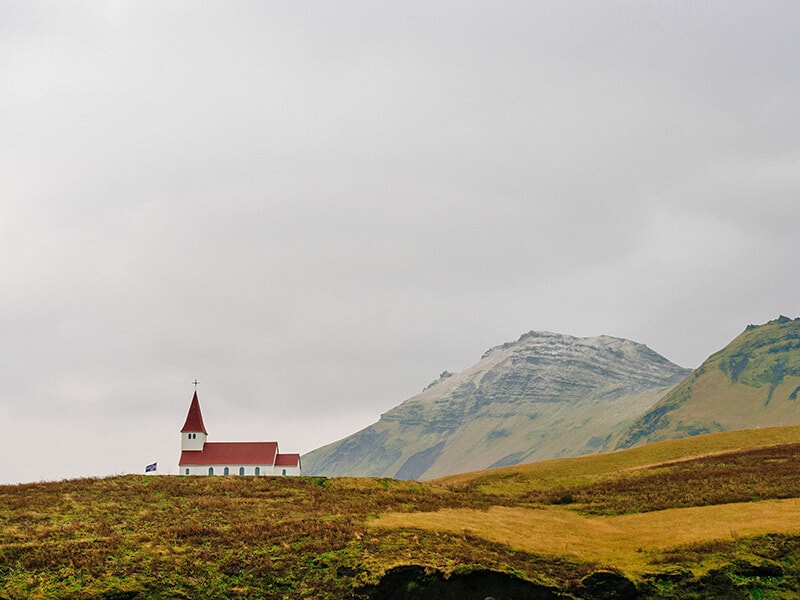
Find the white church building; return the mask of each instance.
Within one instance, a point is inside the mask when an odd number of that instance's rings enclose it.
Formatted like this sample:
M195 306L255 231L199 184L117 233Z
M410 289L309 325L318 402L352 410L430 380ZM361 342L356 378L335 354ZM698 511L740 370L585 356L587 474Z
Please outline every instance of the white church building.
M204 424L196 390L181 432L181 453L179 461L179 473L183 475L239 475L262 476L296 476L301 474L300 454L280 454L277 442L207 442L208 434Z

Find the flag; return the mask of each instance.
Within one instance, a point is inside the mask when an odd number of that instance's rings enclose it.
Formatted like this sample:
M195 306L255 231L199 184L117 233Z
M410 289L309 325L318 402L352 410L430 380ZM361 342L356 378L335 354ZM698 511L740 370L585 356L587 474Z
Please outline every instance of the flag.
M157 470L157 463L153 463L148 465L145 467L145 473L154 472L158 471Z

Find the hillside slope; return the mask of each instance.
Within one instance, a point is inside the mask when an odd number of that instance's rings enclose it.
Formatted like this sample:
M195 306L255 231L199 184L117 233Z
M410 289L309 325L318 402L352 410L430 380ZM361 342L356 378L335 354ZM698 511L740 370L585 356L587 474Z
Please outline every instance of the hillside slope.
M705 433L800 423L800 319L790 319L784 316L760 326L751 325L724 348L712 355L684 381L632 423L606 448L627 448L661 440L685 437Z
M446 373L416 396L381 416L378 422L344 439L303 456L304 472L319 475L385 476L406 479L427 479L455 473L563 456L587 454L598 450L616 433L690 373L641 344L608 336L581 338L545 332L529 332L515 341L488 350L476 365L457 375Z
M641 600L796 599L800 593L800 443L800 427L729 432L668 441L618 452L540 462L451 477L426 483L367 478L130 476L0 486L0 598L11 600L35 598L135 599L218 598L353 600L528 598L575 600L637 598Z

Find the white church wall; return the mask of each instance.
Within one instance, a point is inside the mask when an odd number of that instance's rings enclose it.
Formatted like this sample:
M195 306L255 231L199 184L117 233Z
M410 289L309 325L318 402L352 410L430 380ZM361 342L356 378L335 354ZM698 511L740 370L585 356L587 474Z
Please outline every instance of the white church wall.
M273 475L284 476L300 476L300 467L280 466L275 466L273 471Z
M219 476L225 476L225 469L228 468L227 476L272 476L281 474L281 469L270 465L237 465L225 464L227 465L181 466L179 471L181 475L198 476L206 476L210 475ZM299 470L296 472L291 472L286 475L300 475ZM213 469L213 473L209 473L209 468ZM243 469L243 473L239 470Z
M191 451L201 451L203 448L207 440L207 435L201 432L190 432L188 433L181 433L181 450L184 451L188 450Z

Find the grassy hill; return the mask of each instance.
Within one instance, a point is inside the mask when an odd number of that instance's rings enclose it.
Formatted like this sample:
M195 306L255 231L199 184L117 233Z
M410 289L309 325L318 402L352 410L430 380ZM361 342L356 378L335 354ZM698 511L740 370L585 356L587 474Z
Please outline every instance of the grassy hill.
M288 478L136 476L0 486L0 598L373 598L615 598L796 598L800 590L800 426L708 435L660 443L609 454L555 460L449 477L425 483L369 478Z
M625 448L657 441L713 432L800 423L800 319L779 318L759 326L751 325L728 345L711 356L687 378L625 429L607 447Z

